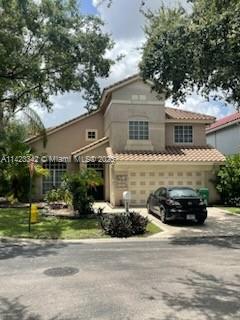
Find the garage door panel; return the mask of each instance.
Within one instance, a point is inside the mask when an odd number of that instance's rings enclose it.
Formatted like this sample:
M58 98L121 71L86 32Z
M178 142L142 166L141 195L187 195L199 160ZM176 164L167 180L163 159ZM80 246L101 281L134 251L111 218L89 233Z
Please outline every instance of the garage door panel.
M199 169L193 170L186 169L184 170L176 169L172 171L156 167L154 169L145 169L145 171L142 169L138 169L134 168L134 172L129 171L129 189L132 194L132 204L141 205L145 204L148 196L150 192L155 191L158 187L177 186L186 186L190 187L197 188L204 186L204 172L199 171Z

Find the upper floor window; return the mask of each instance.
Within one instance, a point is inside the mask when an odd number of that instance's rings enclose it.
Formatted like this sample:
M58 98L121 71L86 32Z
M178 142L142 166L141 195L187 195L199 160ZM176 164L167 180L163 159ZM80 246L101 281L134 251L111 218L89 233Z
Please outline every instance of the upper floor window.
M97 130L93 129L87 129L86 132L86 140L96 140L97 138Z
M129 139L132 140L148 140L149 138L149 126L148 121L129 121Z
M193 141L193 129L191 125L176 125L174 129L175 143L192 143Z

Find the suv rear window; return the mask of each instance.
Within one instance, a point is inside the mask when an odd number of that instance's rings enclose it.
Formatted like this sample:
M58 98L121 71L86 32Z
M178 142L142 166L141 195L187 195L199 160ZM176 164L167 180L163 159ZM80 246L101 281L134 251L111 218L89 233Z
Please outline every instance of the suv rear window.
M172 197L198 197L198 194L192 189L182 189L178 188L180 189L175 189L169 190L169 196Z

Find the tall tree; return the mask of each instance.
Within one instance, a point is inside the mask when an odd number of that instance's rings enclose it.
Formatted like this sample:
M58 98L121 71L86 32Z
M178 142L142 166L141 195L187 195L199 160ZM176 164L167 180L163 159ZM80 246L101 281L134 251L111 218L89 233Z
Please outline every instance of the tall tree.
M205 97L209 97L212 93L214 98L224 98L227 102L232 103L238 108L240 101L240 0L192 0L192 11L188 12L182 8L168 9L163 7L157 12L148 14L148 24L145 29L147 40L143 49L143 55L140 67L143 78L151 80L156 91L160 93L165 90L167 97L172 97L174 102L184 102L187 94L191 93L195 89Z
M34 103L51 111L52 105L49 96L71 91L83 91L87 100L86 108L91 111L92 106L97 105L100 92L97 78L107 77L112 61L105 57L106 50L110 49L112 45L109 35L102 32L102 21L97 17L81 15L76 0L0 0L0 134L3 134L4 120L11 118L18 112L25 110Z

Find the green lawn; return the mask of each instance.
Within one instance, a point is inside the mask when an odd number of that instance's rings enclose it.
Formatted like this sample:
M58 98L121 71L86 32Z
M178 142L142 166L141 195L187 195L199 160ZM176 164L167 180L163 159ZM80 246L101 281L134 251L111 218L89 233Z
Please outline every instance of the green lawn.
M222 207L222 209L229 211L231 213L240 214L240 208L232 207Z
M27 209L0 209L0 237L30 238L39 239L78 239L99 238L103 238L108 237L103 234L101 227L96 219L84 219L76 220L66 219L62 219L51 217L40 217L40 222L36 224L32 224L31 229L31 233L28 232L28 213ZM158 227L151 223L148 224L147 231L147 235L151 235L161 231Z

